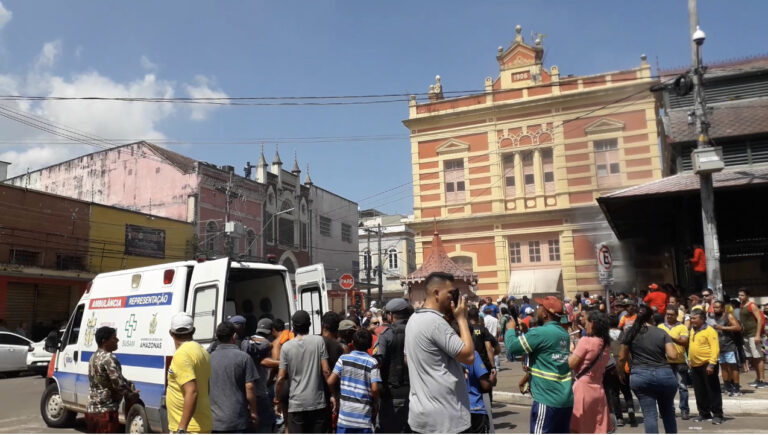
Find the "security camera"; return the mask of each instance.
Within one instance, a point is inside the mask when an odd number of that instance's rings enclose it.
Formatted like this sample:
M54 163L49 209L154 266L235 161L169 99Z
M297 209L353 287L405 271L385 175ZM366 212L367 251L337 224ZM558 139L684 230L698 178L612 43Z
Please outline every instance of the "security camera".
M696 45L701 46L704 42L706 38L706 36L705 32L701 30L699 26L697 26L695 31L692 36L692 40Z

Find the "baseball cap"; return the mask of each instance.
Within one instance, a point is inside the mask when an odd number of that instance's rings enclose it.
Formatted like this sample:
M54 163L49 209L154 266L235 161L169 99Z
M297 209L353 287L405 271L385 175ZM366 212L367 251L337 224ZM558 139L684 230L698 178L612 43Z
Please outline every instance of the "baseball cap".
M232 323L236 325L243 325L247 323L246 318L240 315L234 315L236 316L231 316L228 320Z
M395 313L404 311L412 309L411 305L403 298L394 298L388 302L385 306L385 311Z
M273 328L273 322L271 319L267 318L262 318L264 319L259 320L257 326L256 332L258 333L262 333L267 334L271 333Z
M350 320L347 319L343 320L339 323L339 331L350 330L355 329L356 326L354 322Z
M627 298L626 300L625 298L622 304L622 305L626 306L630 306L632 305L636 306L637 304L637 302L635 300Z
M190 333L194 331L194 324L193 319L190 315L185 312L180 312L172 316L171 321L170 332L177 334L186 334Z
M311 322L309 314L303 310L298 310L293 314L292 318L292 322L294 326L310 326Z
M525 311L524 309L524 314L526 315L530 315L534 313L536 311L531 307L526 307Z
M542 298L535 298L534 300L537 304L541 305L551 313L560 315L564 313L563 309L563 305L562 301L558 298L554 296L547 296Z
M657 290L658 290L659 286L655 283L653 283L648 286L649 289L654 291Z

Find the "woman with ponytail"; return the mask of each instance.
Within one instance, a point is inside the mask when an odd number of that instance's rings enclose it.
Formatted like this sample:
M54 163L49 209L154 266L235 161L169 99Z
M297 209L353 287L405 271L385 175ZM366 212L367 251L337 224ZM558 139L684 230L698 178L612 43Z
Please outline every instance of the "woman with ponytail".
M603 381L606 365L610 358L610 348L609 323L606 314L594 309L582 313L587 335L579 340L569 359L569 365L573 373L573 382L574 405L570 425L571 433L608 433L610 428L610 419L606 393L603 387Z
M674 360L677 356L677 351L669 335L664 331L656 327L653 321L653 312L649 306L641 306L638 310L636 321L629 330L625 333L619 355L619 365L623 366L624 362L631 361L631 374L630 387L638 398L643 414L645 433L658 433L658 418L660 413L666 433L677 433L674 406L674 399L677 389L677 380L667 360ZM624 375L620 370L619 375L621 382L627 382Z

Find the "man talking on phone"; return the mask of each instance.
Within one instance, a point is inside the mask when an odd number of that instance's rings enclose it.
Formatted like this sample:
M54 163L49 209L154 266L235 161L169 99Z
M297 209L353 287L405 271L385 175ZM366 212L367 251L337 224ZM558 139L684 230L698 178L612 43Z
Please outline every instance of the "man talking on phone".
M433 272L426 279L427 295L422 308L415 311L408 322L405 335L405 349L410 381L409 411L408 424L415 433L460 433L470 429L471 423L469 397L463 369L461 363L472 366L476 355L468 323L466 297L459 297L459 290L454 287L454 276L448 273ZM451 314L458 324L459 334L455 332L445 317Z

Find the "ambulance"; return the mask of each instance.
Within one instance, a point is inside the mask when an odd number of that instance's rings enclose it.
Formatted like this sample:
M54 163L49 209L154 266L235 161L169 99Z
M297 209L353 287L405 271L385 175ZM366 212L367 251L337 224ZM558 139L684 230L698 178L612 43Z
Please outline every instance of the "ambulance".
M166 374L175 350L174 342L169 334L171 316L184 310L194 318L194 340L207 347L214 339L217 324L233 315L242 315L253 322L263 317L284 320L288 328L292 314L299 308L309 312L312 318L312 333L320 334L322 313L328 309L327 292L324 267L322 263L297 269L294 275L295 290L292 286L288 270L280 265L232 261L225 258L206 261L186 261L100 274L90 283L71 316L48 367L45 390L41 399L41 415L48 426L58 428L72 426L78 413L85 413L89 394L88 364L96 349L95 331L106 325L116 329L119 340L116 356L121 364L123 375L140 390L139 401L120 404L120 418L129 433L168 432L165 398Z

